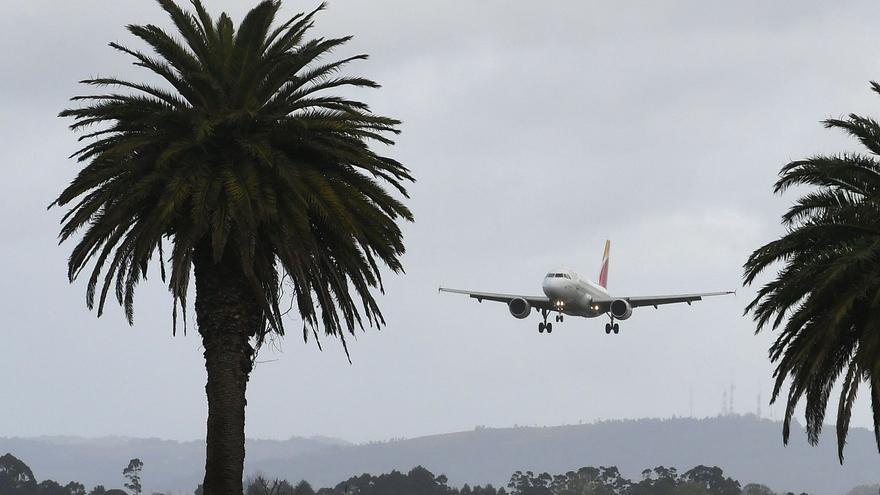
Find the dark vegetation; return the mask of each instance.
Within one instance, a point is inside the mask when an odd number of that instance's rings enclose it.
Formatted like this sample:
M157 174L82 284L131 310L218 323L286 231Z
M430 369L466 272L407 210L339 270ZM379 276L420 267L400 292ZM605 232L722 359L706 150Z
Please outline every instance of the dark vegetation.
M436 475L421 466L414 468L405 474L398 471L379 475L364 474L347 479L332 487L315 490L306 480L294 485L286 480L270 480L260 474L246 481L245 495L741 495L774 495L770 489L762 485L752 484L742 486L740 482L724 475L721 468L700 465L680 474L675 468L657 467L642 471L640 480L631 480L624 477L616 467L587 467L561 474L538 473L515 471L505 487L463 485L459 488L449 486L447 476ZM23 462L10 454L0 457L0 495L140 495L142 489L140 474L144 466L140 460L133 458L123 472L129 492L97 486L88 492L81 483L71 482L64 486L50 480L37 482L30 468ZM200 486L192 493L204 495L204 489Z
M63 486L52 480L37 481L30 467L22 461L8 453L0 458L0 495L87 495L86 488L80 482L70 482ZM88 495L128 495L127 492L117 489L108 490L99 485L93 488ZM133 493L140 494L139 477L138 480L138 491ZM135 458L130 463L140 462Z

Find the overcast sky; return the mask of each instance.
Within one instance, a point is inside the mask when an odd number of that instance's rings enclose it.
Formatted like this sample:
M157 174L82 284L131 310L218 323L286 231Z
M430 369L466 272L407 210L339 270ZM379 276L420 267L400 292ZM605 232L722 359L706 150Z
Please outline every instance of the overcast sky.
M868 90L868 80L880 77L880 5L875 2L598 2L335 0L319 18L315 35L356 35L340 56L364 51L372 56L350 70L382 82L384 88L357 93L378 112L402 119L404 132L389 153L410 167L419 181L411 189L416 222L405 226L407 275L387 278L387 294L380 299L389 326L357 336L350 366L337 342L325 341L324 351L302 342L293 316L290 336L262 350L248 390L247 435L264 438L322 435L365 441L470 429L475 426L552 425L600 419L689 416L709 416L719 414L723 388L735 383L735 410L754 413L760 393L764 415L781 418L781 407L767 408L772 369L766 357L771 334L753 335L754 325L742 313L754 290L695 304L637 311L616 336L604 335L604 320L566 319L550 336L536 332L537 317L516 321L504 306L436 292L439 285L479 290L540 294L541 277L555 265L596 277L605 238L613 239L609 282L612 293L625 295L734 289L741 284L741 266L752 249L780 234L779 216L794 196L772 197L771 185L785 162L813 154L859 149L851 141L821 127L819 120L852 112L877 115L880 99ZM198 334L171 337L171 297L157 279L140 286L133 328L115 306L100 320L86 309L84 283L67 283L65 263L72 245L56 246L60 210L44 209L77 172L75 136L56 115L81 88L75 81L97 75L145 76L106 44L112 40L141 47L123 28L128 23L168 24L158 6L147 0L33 1L0 3L0 141L0 161L6 174L0 184L0 314L2 319L0 436L103 435L196 439L205 435L205 375ZM205 0L215 14L225 9L238 21L253 1ZM853 417L857 425L869 425L869 404L863 397ZM315 7L316 2L285 1L284 16Z

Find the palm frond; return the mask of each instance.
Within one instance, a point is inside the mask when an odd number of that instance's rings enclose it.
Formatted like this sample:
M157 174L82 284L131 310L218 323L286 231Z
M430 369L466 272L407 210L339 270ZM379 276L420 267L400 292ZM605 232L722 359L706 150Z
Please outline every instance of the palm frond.
M764 284L746 308L753 316L758 332L768 326L778 335L769 350L771 361L775 363L773 401L781 397L787 385L783 440L788 442L792 418L799 403L805 402L806 431L810 444L819 443L829 400L836 384L842 384L838 400L836 427L839 458L842 462L854 402L863 380L875 387L880 377L880 164L874 156L880 152L880 125L872 119L851 115L846 120L832 119L825 122L827 127L841 129L857 139L872 155L854 153L816 156L792 162L783 167L775 187L776 193L783 193L793 186L809 186L816 188L799 197L781 219L787 230L783 236L755 250L744 265L744 284L751 284L767 269L782 264L774 279ZM880 404L876 388L872 388L872 405L878 444L880 449ZM874 90L880 92L880 86L872 82Z
M130 322L133 318L136 288L156 262L172 296L172 329L176 333L180 309L185 332L187 296L195 256L205 250L215 263L234 257L262 307L263 319L252 332L259 345L269 333L285 333L280 301L287 283L302 321L304 339L323 333L339 337L347 352L345 333L385 323L372 291L382 291L381 266L400 272L404 246L397 220L412 221L412 213L396 195L407 196L405 184L414 180L406 166L369 148L371 143L392 144L389 135L398 134L400 121L372 113L366 103L326 93L334 90L379 87L370 79L339 73L364 55L322 62L331 51L349 41L350 37L305 39L323 5L272 28L281 2L269 0L259 3L236 28L227 14L212 18L200 0L191 0L192 13L170 0L158 0L175 25L173 33L152 25L129 25L130 33L148 46L152 54L111 42L111 47L133 58L136 64L159 76L168 88L110 77L83 80L83 85L120 91L73 97L74 107L60 113L73 121L73 131L95 126L82 136L88 143L73 155L84 166L51 206L68 207L62 221L60 243L79 237L68 262L71 281L88 267L87 304L101 314L111 289ZM169 253L162 250L164 241L171 242Z

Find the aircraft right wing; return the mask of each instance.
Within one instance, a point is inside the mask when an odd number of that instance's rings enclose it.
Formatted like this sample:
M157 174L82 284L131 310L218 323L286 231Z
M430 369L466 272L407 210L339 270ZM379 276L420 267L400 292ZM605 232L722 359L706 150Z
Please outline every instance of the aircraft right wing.
M653 306L656 308L660 305L679 303L689 303L702 300L703 297L708 297L734 294L736 291L722 291L720 292L714 292L687 294L652 296L626 297L621 298L628 301L633 308L648 306Z
M533 308L552 310L550 298L543 296L528 296L507 294L497 293L479 292L439 287L439 291L451 293L464 294L476 299L480 302L484 300L497 302L510 303L511 300L518 299L525 299Z

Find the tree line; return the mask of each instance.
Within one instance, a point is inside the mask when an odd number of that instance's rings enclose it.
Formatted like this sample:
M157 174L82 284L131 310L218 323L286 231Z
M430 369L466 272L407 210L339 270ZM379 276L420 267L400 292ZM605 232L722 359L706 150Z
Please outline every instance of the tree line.
M506 486L501 487L464 484L460 488L449 485L448 478L444 474L436 475L424 467L418 466L405 473L396 470L380 475L365 474L354 476L331 487L315 489L305 480L295 485L284 479L270 479L263 475L252 476L245 481L245 495L777 495L766 486L755 484L742 485L739 481L725 475L721 468L700 465L681 473L676 468L660 466L642 471L639 480L632 480L623 476L617 467L586 467L560 474L540 473L517 471L512 474ZM52 480L37 481L31 469L24 462L10 454L0 457L0 495L142 495L141 473L145 465L138 459L132 459L122 472L125 489L108 489L100 484L87 492L83 484L75 481L64 485ZM194 490L194 495L205 495L201 485ZM156 492L151 495L164 495Z
M766 486L754 483L743 485L738 481L725 475L721 468L701 465L680 474L676 468L660 466L642 471L640 479L636 481L628 479L622 475L617 467L586 467L560 474L515 471L505 487L496 487L490 484L483 486L465 484L459 488L449 486L446 475L436 475L419 465L405 474L397 471L376 476L368 474L352 477L331 488L323 488L315 491L305 480L294 486L284 480L270 482L260 475L246 482L245 495L777 495ZM789 492L784 495L795 495Z
M0 495L138 495L142 494L141 473L144 463L138 459L132 459L123 470L124 486L129 492L119 489L107 489L102 485L98 485L88 492L82 483L72 481L64 486L53 480L46 480L38 482L31 468L21 460L8 453L0 458Z

